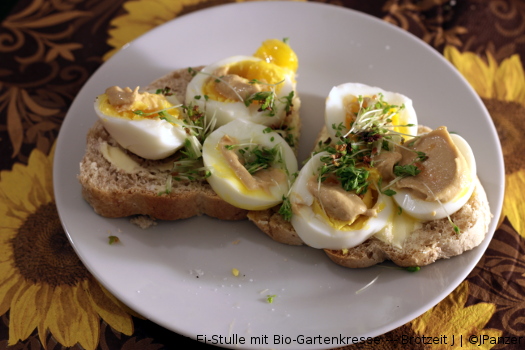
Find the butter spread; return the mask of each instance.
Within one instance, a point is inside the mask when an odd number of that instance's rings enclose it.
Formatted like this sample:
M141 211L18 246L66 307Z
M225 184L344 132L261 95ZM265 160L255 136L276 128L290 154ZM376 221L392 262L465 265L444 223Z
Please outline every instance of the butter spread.
M408 236L416 230L421 228L423 225L421 221L412 217L404 212L400 214L393 213L390 219L385 227L374 235L378 239L384 242L392 245L398 248L402 249L404 242Z
M102 142L100 145L100 150L104 158L114 166L119 169L127 173L131 174L135 174L139 172L142 168L139 164L125 153L122 149L117 147L111 146L106 142Z
M124 151L119 147L111 146L106 142L102 142L99 147L103 157L115 167L120 170L126 173L131 174L136 174L142 171L147 171L140 164L133 159ZM168 161L156 164L152 164L148 166L148 172L166 172L171 170L173 166L173 162Z

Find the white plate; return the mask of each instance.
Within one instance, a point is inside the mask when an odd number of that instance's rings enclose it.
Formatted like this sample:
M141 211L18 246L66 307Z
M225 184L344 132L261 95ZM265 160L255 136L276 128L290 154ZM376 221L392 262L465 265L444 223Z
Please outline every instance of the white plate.
M141 314L164 327L189 337L218 343L220 334L243 348L321 349L342 346L335 339L319 344L301 344L301 336L320 337L366 337L380 335L412 320L446 297L472 270L484 252L493 234L502 203L504 175L501 150L495 129L482 102L454 68L435 50L398 28L364 14L338 7L316 3L274 2L254 2L215 7L180 17L153 30L136 40L104 64L83 87L71 107L60 131L54 165L54 180L56 201L64 227L76 251L86 266L114 295ZM320 251L304 247L292 247L273 242L248 222L223 222L205 217L173 222L161 222L157 226L142 231L125 219L107 219L97 216L81 196L80 186L76 179L79 163L84 151L84 135L96 119L92 103L95 96L111 85L129 86L144 85L171 70L209 63L228 56L253 53L264 39L288 37L300 60L298 90L302 99L303 134L301 141L301 160L307 155L323 119L324 100L332 86L349 81L365 83L402 93L412 98L421 123L434 127L445 125L464 136L471 144L477 158L479 175L487 190L494 217L489 234L480 247L453 259L438 262L415 273L382 267L354 270L336 266ZM120 236L122 244L108 245L108 232ZM241 276L236 278L231 273L232 268L240 269ZM273 304L266 301L266 295L276 295ZM266 345L256 345L256 336L262 342L266 338ZM373 284L361 292L357 292L374 280ZM243 336L247 344L240 344Z

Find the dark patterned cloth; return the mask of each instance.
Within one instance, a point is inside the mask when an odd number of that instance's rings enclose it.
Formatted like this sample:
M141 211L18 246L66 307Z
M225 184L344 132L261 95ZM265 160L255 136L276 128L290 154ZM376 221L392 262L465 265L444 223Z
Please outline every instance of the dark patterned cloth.
M21 0L3 2L0 10L0 127L0 349L143 349L178 349L201 344L166 330L136 314L116 299L93 278L73 251L61 226L54 201L51 174L54 145L62 122L70 105L84 83L105 60L125 43L161 23L194 11L228 2L219 0L84 0ZM525 53L525 2L517 0L345 0L330 3L364 12L396 25L416 35L445 56L467 79L486 105L496 126L503 148L506 167L506 194L501 223L485 255L465 281L443 301L420 317L382 336L380 345L358 344L343 349L406 349L406 345L385 341L398 335L439 337L444 334L482 335L498 340L468 349L525 349L525 191L525 141L525 74L523 68ZM412 344L412 349L444 349L452 347L442 344ZM145 9L159 9L153 15Z

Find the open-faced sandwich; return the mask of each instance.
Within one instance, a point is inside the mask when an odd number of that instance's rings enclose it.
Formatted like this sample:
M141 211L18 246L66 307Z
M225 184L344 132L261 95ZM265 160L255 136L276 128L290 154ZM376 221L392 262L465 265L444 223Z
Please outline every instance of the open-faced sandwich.
M300 128L299 110L300 100L296 90L297 57L286 41L271 39L264 42L252 56L233 56L207 66L186 68L174 71L154 81L145 89L113 86L97 97L94 106L99 119L88 132L86 153L80 164L79 178L83 196L98 214L107 217L148 216L155 219L176 220L204 214L223 220L243 220L249 210L262 210L280 204L290 187L292 175L297 171L296 151Z
M332 261L346 267L366 267L388 260L405 267L424 266L437 260L458 255L479 245L486 235L491 216L485 192L477 176L474 155L467 141L443 126L432 129L419 125L412 101L404 95L357 83L348 83L333 87L326 100L325 125L315 141L311 156L299 172L296 156L300 127L299 109L300 100L296 90L297 57L286 41L272 40L263 43L253 56L233 56L207 66L177 70L152 82L146 89L110 87L95 100L95 110L99 119L87 134L87 150L81 162L79 178L83 196L98 214L107 217L147 216L155 219L176 220L204 214L223 220L238 220L247 218L275 241L292 245L305 245L324 250Z
M425 266L437 260L458 255L479 245L487 232L491 216L485 192L476 175L476 164L472 150L465 139L442 126L435 129L419 126L411 100L405 96L362 84L348 83L333 87L326 101L325 125L318 138L314 152L297 177L286 200L278 211L273 209L248 213L249 219L275 240L289 244L306 244L314 248L323 249L331 260L340 265L356 268L370 266L388 260L405 267Z

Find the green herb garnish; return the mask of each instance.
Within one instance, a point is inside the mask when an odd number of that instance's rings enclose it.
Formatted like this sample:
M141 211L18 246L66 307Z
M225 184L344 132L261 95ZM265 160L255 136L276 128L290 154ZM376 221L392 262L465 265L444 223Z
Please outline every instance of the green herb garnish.
M115 243L119 243L120 241L119 237L112 235L111 234L108 238L109 240L109 244L111 245Z
M277 295L267 295L266 299L268 303L273 303L275 298L276 298Z

